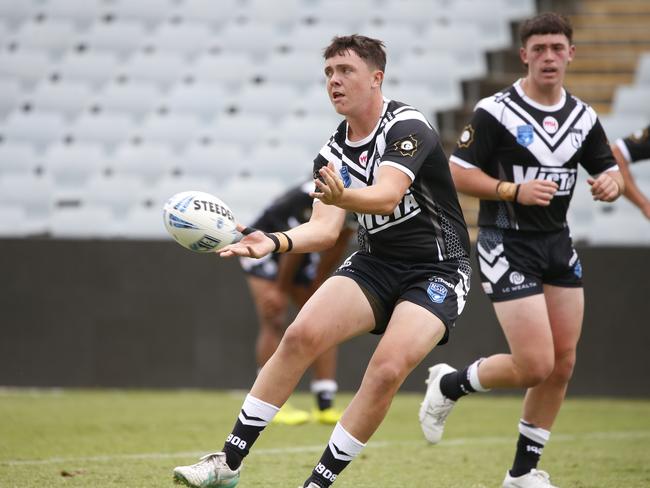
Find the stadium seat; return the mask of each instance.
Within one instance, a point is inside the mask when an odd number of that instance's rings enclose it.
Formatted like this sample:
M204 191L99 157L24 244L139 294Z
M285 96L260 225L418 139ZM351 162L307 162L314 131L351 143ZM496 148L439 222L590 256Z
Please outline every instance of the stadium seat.
M25 141L17 142L8 141L0 144L0 178L6 175L22 175L35 176L42 165L41 159L37 153L34 146L30 143Z
M182 74L187 69L187 62L184 57L176 53L164 51L156 52L142 51L138 51L129 58L123 65L118 68L118 76L133 80L154 82L165 89L180 79Z
M173 170L179 165L179 158L171 149L168 145L160 142L150 142L141 144L125 143L117 147L113 156L111 164L115 174L130 177L138 178L142 183L150 185L162 177L171 175Z
M199 119L193 114L154 114L149 115L135 132L135 137L139 138L146 143L154 142L165 143L169 145L175 149L179 149L183 146L191 143L199 133L203 125Z
M367 36L382 40L384 43L388 60L396 60L408 53L413 49L414 41L418 34L414 27L407 23L398 23L394 22L380 23L369 21L362 25L360 32Z
M33 91L22 96L21 102L21 106L25 107L28 106L32 110L55 112L65 116L69 119L79 114L85 109L89 107L90 102L93 92L92 88L84 82L78 81L56 81L44 80L37 85Z
M145 190L145 194L147 198L147 202L151 208L162 209L166 201L175 194L185 191L201 191L217 195L221 195L221 186L216 182L210 178L190 176L188 177L181 176L177 177L171 177L167 176Z
M297 141L306 150L312 153L312 160L334 132L342 120L342 117L337 117L332 109L331 114L319 116L320 115L298 116L294 115L283 118L276 127L267 134L267 140L284 145L296 144Z
M237 16L239 12L239 8L240 4L239 0L219 0L217 3L213 0L185 0L174 10L173 15L186 20L203 22L214 28L220 28Z
M40 2L35 0L14 1L10 0L0 1L0 18L5 19L12 25L18 25L26 21L36 15L40 6Z
M61 139L66 129L66 125L64 117L60 114L55 112L49 112L33 111L27 112L20 110L16 110L9 115L0 129L0 135L4 141L21 141L33 143L35 147L41 149L51 143Z
M650 242L650 228L644 216L639 212L617 212L613 212L601 213L597 213L590 227L589 241L592 245L597 246L624 245L629 246L638 245L647 246Z
M312 21L338 23L343 33L356 33L365 34L360 28L363 23L367 21L370 15L377 7L373 0L356 0L352 2L345 0L329 0L325 1L319 1L306 4L305 15ZM324 39L324 47L329 43L330 39Z
M19 205L24 211L31 225L36 233L44 232L47 226L47 221L53 208L54 188L52 180L46 176L24 175L5 175L0 178L0 207Z
M108 21L102 20L95 23L78 38L78 45L83 46L87 49L96 50L107 50L112 51L119 55L124 56L130 54L136 49L141 47L147 33L145 27L141 22L134 20L118 20Z
M445 10L449 15L448 19L452 21L462 19L464 25L473 24L477 26L480 34L480 36L476 39L483 50L497 50L507 48L512 42L509 20L507 13L499 1L490 1L457 0L450 3Z
M279 31L274 24L267 22L259 22L253 21L245 22L231 21L216 35L215 44L224 53L240 53L249 54L260 59L270 54L274 39L279 35Z
M261 213L269 202L281 194L289 188L289 184L276 177L266 177L262 178L248 177L246 178L235 178L230 180L224 187L219 189L218 195L230 208L234 215L236 220L244 225L250 225Z
M272 3L267 0L249 0L245 7L240 10L240 16L256 22L270 22L276 25L291 25L299 20L302 12L304 3L300 0L274 0Z
M52 66L51 71L52 76L62 80L73 81L83 81L96 88L110 80L116 73L118 65L120 61L118 55L110 51L96 50L77 50L66 53L60 61Z
M188 177L207 177L223 185L226 181L240 173L245 162L244 153L239 145L226 142L222 142L214 144L202 144L198 143L192 144L185 148L179 156L182 165L178 168L180 175Z
M300 23L295 26L288 36L282 36L276 39L274 47L281 51L298 51L303 52L313 57L320 62L321 66L320 72L322 73L324 64L323 49L329 44L333 37L352 34L353 32L346 28L344 23L333 21L320 21L309 23Z
M233 96L232 102L235 110L243 114L259 114L268 116L278 118L285 114L287 104L296 97L298 92L295 87L285 83L267 83L258 85L247 85L237 94Z
M20 48L37 49L51 55L60 55L74 45L78 32L72 21L65 19L33 19L22 24L11 38L11 42Z
M94 22L100 19L108 13L109 9L109 3L104 0L48 0L43 5L38 8L39 13L44 15L48 18L65 19L72 21L78 28L86 28Z
M134 177L116 174L110 177L100 176L90 179L87 184L77 190L75 194L82 206L101 207L108 209L116 216L121 218L127 214L129 210L139 205L145 205L147 196L146 187L139 179Z
M183 21L176 20L172 22L169 21L159 25L144 41L144 45L157 51L177 53L186 56L193 56L200 52L209 50L212 45L215 41L214 32L204 23L189 20Z
M271 127L271 120L267 117L258 115L242 114L219 116L214 123L208 125L200 133L196 139L202 141L211 141L215 143L225 142L239 144L242 148L247 149L257 141L262 140Z
M648 122L647 117L639 114L619 114L613 113L611 114L600 117L600 121L610 142L614 142L618 138L625 137L640 128L647 126Z
M294 143L282 144L275 145L262 143L256 146L246 158L243 165L254 179L275 178L281 180L284 184L289 185L301 182L310 176L313 168L313 161L318 151L309 151L305 148Z
M166 96L160 100L160 107L172 113L183 113L192 114L205 119L213 119L225 109L229 102L229 92L224 85L216 82L205 82L201 81L192 83L182 82L178 83L172 87Z
M384 94L388 98L408 104L419 110L432 122L435 118L436 111L440 109L436 103L437 99L440 95L435 93L432 89L423 84L413 83L401 83L397 84L392 84L384 86Z
M171 239L165 228L163 220L162 206L148 207L136 206L130 210L122 221L119 231L121 233L120 237L125 237L131 239L156 240Z
M120 221L116 219L109 209L104 207L89 206L83 205L84 206L65 208L56 208L52 215L49 224L52 237L67 239L83 239L104 238L104 239L117 237L121 232L119 231Z
M140 0L136 1L130 0L114 0L111 4L111 11L115 16L118 21L123 20L136 21L141 22L148 27L152 27L164 21L169 18L176 4L175 0Z
M0 238L22 238L27 237L31 234L36 233L44 233L46 228L42 227L39 231L34 232L33 225L31 229L29 225L30 222L24 209L20 205L5 205L0 208Z
M627 115L639 115L650 119L650 86L636 85L625 85L617 87L614 97L612 107L612 112L616 114Z
M640 86L650 86L650 53L645 53L640 56L635 76L635 83Z
M78 141L95 142L103 144L106 150L111 150L118 144L129 139L133 134L135 125L130 116L124 113L114 112L101 112L97 113L89 112L85 112L78 117L70 126L67 135L74 141Z
M83 185L94 176L98 176L105 170L107 155L101 146L102 145L84 142L74 143L75 144L55 143L47 148L42 158L44 172L51 177L57 187L78 187Z
M8 79L12 79L16 80L26 87L33 86L36 82L40 81L50 74L51 68L53 64L53 59L46 52L36 49L32 49L20 47L14 50L3 50L0 53L0 77Z
M23 91L18 81L14 79L0 78L0 93L2 94L0 97L0 120L5 118L11 111L18 107Z
M275 83L292 84L298 87L305 87L325 80L324 69L324 61L321 57L310 52L298 51L291 51L288 53L274 53L268 56L259 66L259 74L264 81L271 83Z
M377 19L384 23L389 25L393 23L407 24L419 30L423 29L432 23L440 19L441 13L444 9L441 1L429 0L401 0L397 1L390 1L383 5L379 8L375 8L370 15L373 20Z
M162 92L157 85L151 82L136 80L121 81L119 80L113 80L104 86L93 99L91 105L96 108L102 111L113 112L120 112L136 118L141 118L159 106L163 96Z
M206 53L201 55L193 62L189 64L184 73L184 78L189 78L199 82L221 82L226 84L231 88L237 89L242 84L252 81L257 70L257 64L245 53L220 53L216 54L212 53Z
M324 82L313 84L302 93L297 94L295 98L290 103L289 108L290 113L309 116L332 116L338 118L343 118L337 115L328 95Z

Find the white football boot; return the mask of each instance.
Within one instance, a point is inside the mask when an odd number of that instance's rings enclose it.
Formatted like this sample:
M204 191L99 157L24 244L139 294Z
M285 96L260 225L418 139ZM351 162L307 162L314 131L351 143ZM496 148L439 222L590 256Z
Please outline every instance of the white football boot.
M445 422L448 416L456 402L444 396L440 389L440 381L443 375L457 371L452 367L445 363L441 363L429 368L429 376L426 381L427 385L427 390L419 411L419 419L422 431L425 437L430 443L435 444L441 440L443 434Z
M503 483L503 488L558 488L550 483L550 477L547 472L535 469L532 469L530 472L519 477L512 477L508 471Z
M235 488L239 480L241 467L234 471L230 469L226 463L226 455L222 452L217 452L202 457L198 463L188 466L180 466L173 469L173 478L175 483L184 485L193 488L211 488L215 487L226 488Z

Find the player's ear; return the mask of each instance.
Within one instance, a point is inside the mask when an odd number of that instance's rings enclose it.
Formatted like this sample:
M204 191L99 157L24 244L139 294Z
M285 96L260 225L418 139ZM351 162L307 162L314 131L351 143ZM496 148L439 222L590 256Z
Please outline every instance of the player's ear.
M384 75L383 71L377 70L373 71L372 86L373 88L378 87L376 88L381 87L382 83L383 83Z
M569 46L569 50L568 63L571 63L571 60L572 62L575 56L576 48L576 46L572 44L570 45Z
M528 65L527 52L524 45L524 47L520 47L519 51L519 55L522 62L526 68Z

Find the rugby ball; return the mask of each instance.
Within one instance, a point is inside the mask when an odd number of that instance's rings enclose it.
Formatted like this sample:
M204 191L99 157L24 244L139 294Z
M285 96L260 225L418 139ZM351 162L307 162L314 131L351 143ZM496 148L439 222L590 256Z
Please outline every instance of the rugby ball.
M166 202L163 208L164 225L171 236L182 246L189 250L201 253L214 252L240 239L241 235L236 229L236 220L230 208L221 200L215 196L204 192L196 191L186 191L174 195Z

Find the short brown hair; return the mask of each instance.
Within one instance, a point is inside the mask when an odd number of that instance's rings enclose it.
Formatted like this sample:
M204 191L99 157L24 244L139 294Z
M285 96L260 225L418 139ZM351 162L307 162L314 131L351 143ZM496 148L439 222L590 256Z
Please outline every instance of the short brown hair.
M380 40L356 34L348 36L337 36L333 38L329 46L324 49L323 55L326 60L336 55L341 55L348 51L353 51L369 65L381 71L385 71L386 61L386 54L384 48L384 43Z
M520 37L522 46L525 46L529 38L534 35L555 34L562 34L566 36L570 44L572 44L573 29L570 20L566 17L560 14L552 12L546 12L538 15L523 22L520 28Z

